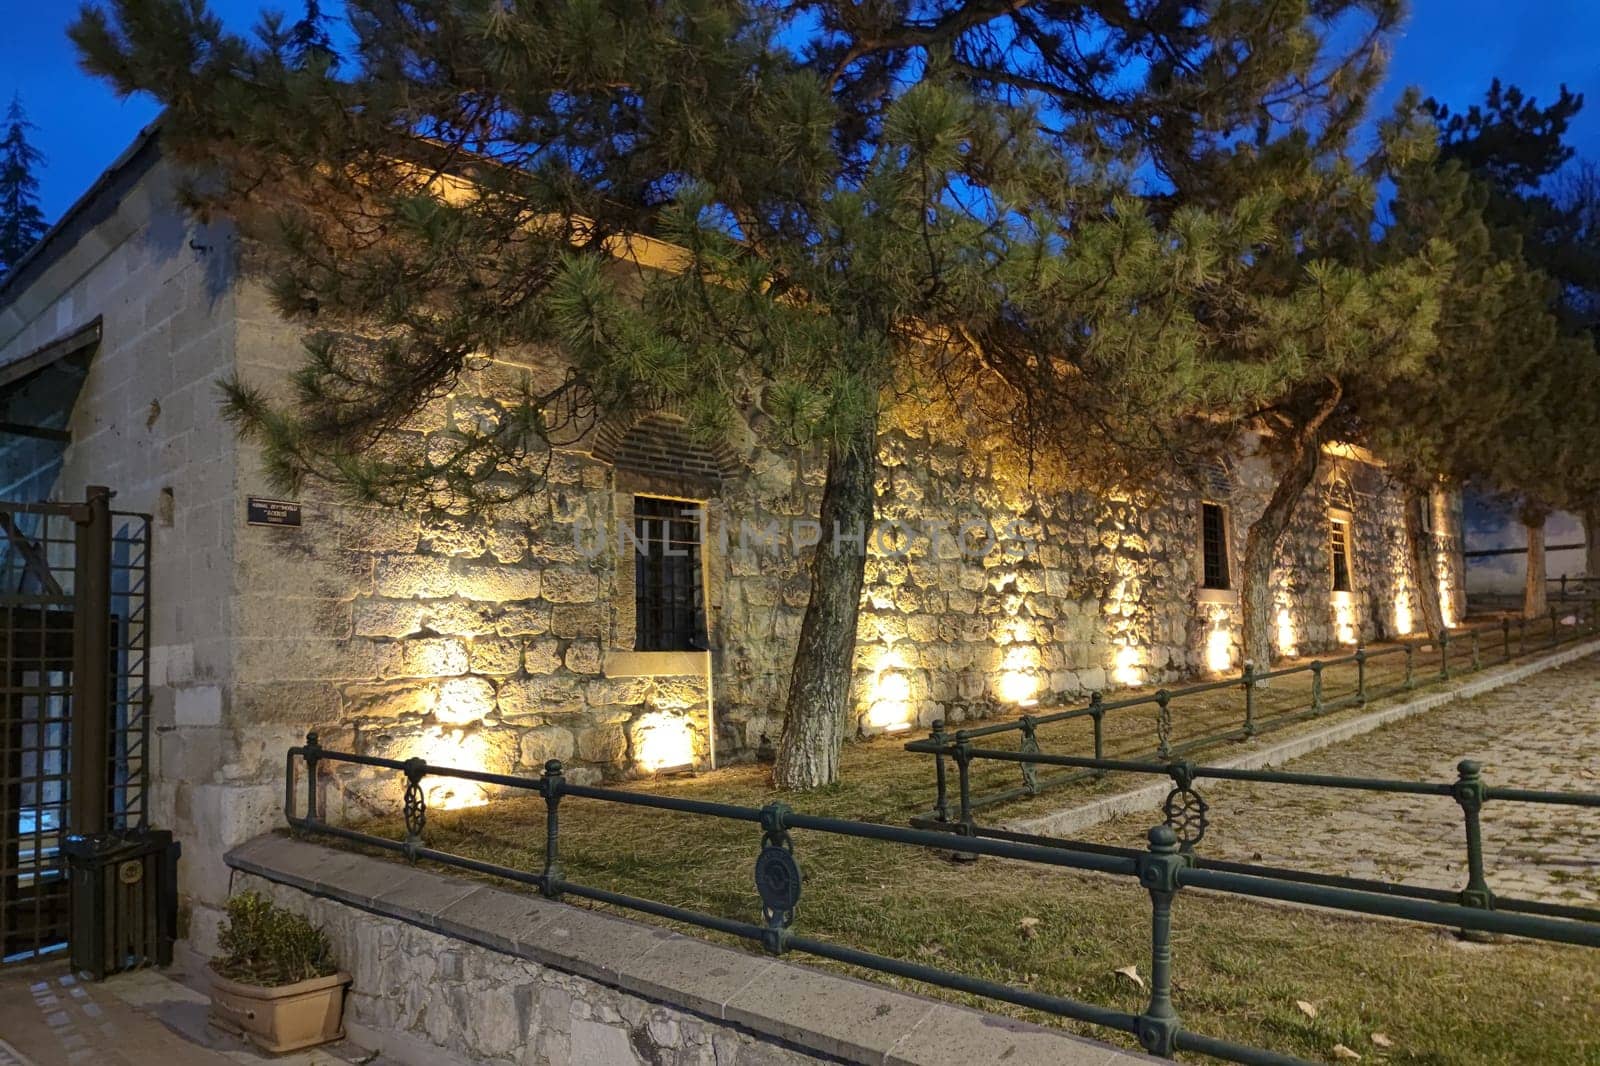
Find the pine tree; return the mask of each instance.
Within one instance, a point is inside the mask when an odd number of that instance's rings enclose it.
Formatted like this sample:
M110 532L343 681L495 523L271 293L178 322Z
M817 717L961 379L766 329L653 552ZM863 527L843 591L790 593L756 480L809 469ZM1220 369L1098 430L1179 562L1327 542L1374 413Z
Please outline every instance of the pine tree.
M1524 260L1543 280L1532 281L1546 309L1557 317L1554 334L1544 321L1521 331L1517 341L1525 350L1510 356L1511 361L1538 360L1526 377L1545 389L1542 406L1529 407L1531 421L1508 437L1502 452L1485 463L1484 483L1492 490L1514 498L1530 544L1523 610L1531 617L1544 614L1543 530L1545 518L1558 506L1589 515L1600 495L1600 473L1594 472L1600 445L1592 414L1574 406L1593 386L1596 364L1592 309L1600 292L1600 245L1585 222L1583 199L1561 189L1559 175L1575 154L1566 139L1572 119L1583 109L1583 97L1562 86L1555 101L1544 106L1518 88L1494 80L1483 102L1457 114L1434 100L1428 105L1440 127L1441 156L1461 163L1487 190L1486 214L1496 254L1508 260ZM1554 454L1568 456L1559 467L1550 462Z
M286 407L237 382L228 407L287 487L314 475L365 499L422 507L496 507L541 491L551 446L592 420L674 400L708 438L753 415L781 442L820 447L828 463L819 519L825 531L871 525L878 427L889 395L960 396L987 432L1009 432L1026 448L1101 446L1134 473L1148 457L1184 454L1214 408L1245 416L1374 338L1372 285L1409 295L1417 288L1405 270L1363 277L1291 250L1307 231L1276 228L1289 203L1310 206L1332 183L1320 175L1287 192L1273 168L1249 166L1225 135L1316 100L1321 136L1349 126L1346 98L1369 87L1376 67L1362 59L1327 63L1319 39L1347 11L1377 9L1376 33L1393 19L1388 4L1220 5L1186 0L1149 19L1127 19L1120 4L771 5L727 0L489 5L452 0L352 0L350 65L303 61L279 31L238 39L192 0L119 0L85 12L71 30L88 66L122 92L149 91L169 108L168 145L214 179L191 192L198 210L228 210L260 244L280 312L318 326ZM862 554L819 550L815 554L775 777L782 787L813 787L836 779L863 577ZM456 379L471 357L558 342L573 365L565 376L532 382L499 425L464 428L454 451L396 462L375 445ZM664 238L679 250L675 270L616 270L613 256L641 237ZM1171 172L1173 193L1141 200L1127 190L1149 165ZM1035 43L1038 62L1007 63L993 46L1020 33Z
M27 119L20 97L16 95L7 110L3 137L0 141L0 276L4 276L42 237L47 227L38 202L38 170L44 163L44 156L29 142L28 133L35 128Z

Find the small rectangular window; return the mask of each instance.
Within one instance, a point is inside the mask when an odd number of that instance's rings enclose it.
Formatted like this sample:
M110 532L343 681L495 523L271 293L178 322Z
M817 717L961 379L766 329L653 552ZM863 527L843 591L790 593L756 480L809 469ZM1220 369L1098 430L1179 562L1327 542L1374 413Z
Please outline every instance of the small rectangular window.
M636 635L635 651L674 651L701 650L706 647L701 562L701 506L692 502L640 496L634 498Z
M1203 587L1207 589L1225 590L1230 588L1230 578L1226 515L1223 505L1209 503L1201 503L1203 570Z
M1330 551L1333 591L1340 592L1352 591L1349 560L1349 521L1342 519L1331 519Z

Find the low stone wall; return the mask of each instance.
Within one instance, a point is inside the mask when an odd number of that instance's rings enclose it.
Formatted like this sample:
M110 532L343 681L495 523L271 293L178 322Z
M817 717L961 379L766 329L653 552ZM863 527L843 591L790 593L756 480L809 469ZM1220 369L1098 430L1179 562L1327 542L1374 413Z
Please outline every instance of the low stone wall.
M788 1066L824 1062L868 1063L883 1066L952 1066L1001 1061L1010 1066L1135 1066L1155 1060L1070 1035L716 945L644 924L445 874L278 835L266 835L229 852L236 891L259 890L324 927L353 981L346 1005L346 1029L355 1041L407 1066L437 1066L450 1059L499 1066Z

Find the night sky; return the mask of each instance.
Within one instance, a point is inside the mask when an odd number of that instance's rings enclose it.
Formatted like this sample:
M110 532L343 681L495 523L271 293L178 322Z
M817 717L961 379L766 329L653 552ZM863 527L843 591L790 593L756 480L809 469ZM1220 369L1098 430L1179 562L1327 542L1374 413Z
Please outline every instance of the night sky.
M1406 85L1414 84L1458 108L1480 99L1492 76L1516 84L1543 101L1554 97L1562 81L1589 99L1571 138L1583 154L1600 158L1600 2L1590 0L1413 0L1413 15L1402 35L1395 41L1389 81L1377 108L1384 112ZM34 140L49 162L42 174L42 207L53 222L120 152L157 110L146 98L119 101L98 81L81 73L63 31L77 5L69 0L0 0L0 92L6 101L18 91L37 129ZM212 6L238 29L248 28L263 5L259 0L213 0ZM275 5L297 10L297 3Z

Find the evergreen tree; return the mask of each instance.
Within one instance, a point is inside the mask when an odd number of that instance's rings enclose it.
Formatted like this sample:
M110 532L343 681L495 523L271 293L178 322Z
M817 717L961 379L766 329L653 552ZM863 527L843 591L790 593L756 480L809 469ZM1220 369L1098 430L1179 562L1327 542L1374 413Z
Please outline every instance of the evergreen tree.
M1555 102L1543 106L1518 88L1493 81L1483 103L1454 114L1443 103L1428 102L1439 125L1442 157L1460 162L1488 191L1485 211L1496 254L1510 260L1522 259L1547 280L1534 283L1549 310L1559 317L1557 337L1542 323L1519 334L1527 350L1506 356L1514 363L1540 360L1527 376L1546 388L1544 407L1531 408L1526 430L1508 436L1502 453L1493 457L1484 481L1489 489L1514 497L1527 533L1529 547L1524 609L1531 617L1544 614L1545 577L1542 544L1545 517L1557 506L1591 514L1600 491L1600 436L1591 417L1575 405L1591 386L1596 372L1592 310L1600 293L1600 249L1572 181L1563 190L1559 176L1574 154L1566 139L1571 120L1583 107L1583 97L1562 87ZM1558 468L1551 460L1557 453L1567 457Z
M28 140L29 131L36 128L27 119L20 97L16 95L7 110L3 136L0 140L0 276L4 276L42 237L47 228L44 216L39 206L37 169L43 165L44 157Z
M1416 294L1410 267L1365 276L1292 249L1306 234L1274 224L1337 183L1326 166L1289 188L1226 143L1226 133L1278 117L1298 122L1297 102L1325 97L1316 137L1283 138L1325 158L1375 69L1364 61L1324 62L1319 36L1347 10L1389 9L1385 4L1175 4L1159 18L1128 19L1120 4L798 5L682 0L636 4L351 0L352 48L341 63L303 61L280 32L238 39L192 0L119 0L86 10L71 30L88 66L122 92L149 91L169 107L168 145L214 179L192 190L196 208L228 210L260 243L280 311L319 326L286 408L236 382L229 408L286 486L314 474L367 499L419 506L494 507L541 491L549 449L592 419L676 400L708 438L744 419L827 454L821 526L859 530L872 521L878 424L888 395L959 395L1028 447L1096 442L1123 455L1180 454L1213 409L1250 413L1392 333L1372 329L1378 291ZM816 551L775 776L782 787L811 787L836 778L865 561L859 553ZM453 451L396 461L374 445L455 380L470 358L554 342L570 356L571 373L529 383L515 410L497 425L463 428ZM617 270L614 257L649 236L676 247L674 270ZM1181 192L1142 204L1124 189L1149 164L1168 168ZM1005 63L992 46L1019 33L1034 41L1039 62ZM1196 192L1226 169L1226 191Z

